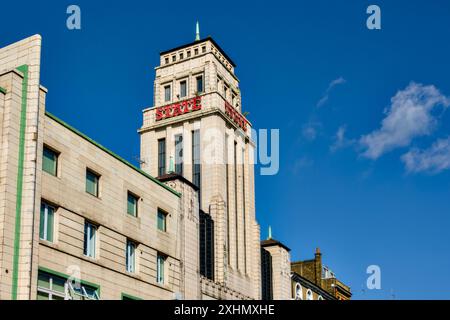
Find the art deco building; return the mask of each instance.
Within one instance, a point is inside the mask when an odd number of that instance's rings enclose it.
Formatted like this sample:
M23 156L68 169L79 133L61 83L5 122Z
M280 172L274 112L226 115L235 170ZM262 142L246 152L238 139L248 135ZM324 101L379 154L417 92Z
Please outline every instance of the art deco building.
M138 168L45 110L47 89L40 84L41 36L34 36L0 49L0 299L259 299L261 295L259 229L255 217L253 165L253 143L250 136L250 124L242 115L239 81L234 72L235 64L212 38L201 39L162 53L154 84L154 104L143 111L143 124L140 130L142 167Z
M40 84L41 60L41 37L36 35L0 49L0 299L262 299L291 299L293 290L289 249L272 238L260 244L260 229L255 217L254 154L255 145L251 136L251 123L243 116L240 90L234 62L212 38L200 39L198 33L195 41L161 53L154 83L154 100L152 106L144 109L142 126L138 130L141 142L140 168L138 168L45 110L47 89ZM320 287L304 273L298 271L297 275ZM329 288L336 288L330 281Z

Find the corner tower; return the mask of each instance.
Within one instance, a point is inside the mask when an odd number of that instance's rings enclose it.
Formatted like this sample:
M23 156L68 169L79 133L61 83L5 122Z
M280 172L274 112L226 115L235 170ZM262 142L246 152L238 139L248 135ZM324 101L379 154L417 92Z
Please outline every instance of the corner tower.
M212 38L208 37L160 53L160 65L155 68L154 97L153 106L143 110L143 124L139 131L141 138L141 169L152 175L162 177L170 173L176 173L183 176L198 187L201 214L199 223L200 235L200 257L201 289L203 298L244 299L259 299L261 295L260 274L260 231L255 216L254 175L254 144L251 138L251 124L242 114L241 93L239 87L239 81L235 74L235 64L230 58Z

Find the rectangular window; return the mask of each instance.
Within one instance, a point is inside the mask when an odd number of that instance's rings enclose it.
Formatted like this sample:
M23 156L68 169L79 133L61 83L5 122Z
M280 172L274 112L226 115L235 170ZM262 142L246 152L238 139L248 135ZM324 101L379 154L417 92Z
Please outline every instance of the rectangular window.
M234 200L235 210L235 244L236 248L235 252L236 256L235 255L236 261L236 268L239 269L239 235L238 210L238 187L237 160L237 142L234 142L234 194L235 202Z
M175 136L175 172L180 175L183 175L183 135L180 134Z
M127 272L134 273L136 272L136 259L135 257L136 245L133 241L127 240L126 249L126 268Z
M157 226L158 230L165 232L167 231L167 213L161 209L158 208L157 215Z
M40 239L45 240L51 242L53 242L54 227L54 218L55 208L51 206L44 202L41 203L40 220Z
M196 79L197 89L197 93L199 93L199 94L204 92L203 80L203 76L201 75L199 76L197 76Z
M169 63L169 59L167 56L165 59L165 64L168 64Z
M139 198L133 194L129 192L128 191L127 200L127 213L132 216L137 217L138 211L138 200Z
M166 256L162 255L163 254L158 253L157 258L157 283L160 284L164 284L165 282L165 264Z
M179 55L179 59L182 60L184 57L183 53L180 53Z
M165 102L167 102L171 101L171 87L170 85L166 85L165 87L164 85L164 92Z
M97 197L99 196L99 182L100 176L92 171L88 169L86 171L86 192Z
M174 56L176 55L172 56L172 62L175 62L176 60L176 56Z
M184 80L180 82L180 97L182 98L187 96L187 82L188 81Z
M55 176L57 175L57 169L58 153L45 146L44 145L43 154L43 158L42 167L43 171Z
M232 95L232 106L237 106L235 104L236 100L236 96L233 92Z
M191 54L191 53L190 49L188 52L187 50L187 58L190 58Z
M192 168L193 175L192 180L193 184L200 188L201 178L201 170L200 149L200 130L194 130L196 131L192 131L192 158L193 170Z
M66 295L65 292L65 287L66 279L44 272L40 271L39 270L38 275L37 300L65 300Z
M245 149L242 149L242 200L243 226L242 224L243 231L243 235L244 255L244 269L246 275L247 273L247 250L246 243L247 245L246 222L246 208L245 181Z
M194 55L198 55L198 48L195 48L194 51Z
M206 51L206 46L203 46L202 49L202 53L205 53Z
M95 287L87 285L82 282L77 286L73 285L72 281L68 281L65 277L58 276L39 270L38 273L37 300L99 300L98 287Z
M226 134L225 139L225 150L224 150L226 163L225 167L226 175L226 196L227 222L227 261L229 265L230 263L230 254L231 256L230 249L231 245L230 238L230 230L231 220L230 213L231 215L230 208L231 203L230 200L229 201L230 197L229 176L229 169L228 148L229 138L228 134Z
M158 140L158 176L161 176L165 174L166 172L166 141L164 138Z
M224 98L227 99L228 92L228 88L229 89L227 85L224 85L224 89L223 87L224 93Z
M96 256L96 241L97 227L89 222L85 222L84 233L84 255L93 258L97 257Z
M214 222L210 215L205 213L200 210L199 217L199 233L200 231L199 240L200 244L199 248L200 252L200 274L209 279L214 281Z

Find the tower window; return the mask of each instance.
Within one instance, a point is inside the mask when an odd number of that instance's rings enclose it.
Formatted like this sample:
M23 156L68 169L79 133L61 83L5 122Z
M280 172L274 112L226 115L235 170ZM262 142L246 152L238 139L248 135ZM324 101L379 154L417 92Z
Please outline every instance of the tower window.
M169 64L169 57L165 57L165 64Z
M161 176L165 174L166 170L166 141L164 138L158 140L158 176Z
M190 58L191 54L191 52L189 49L187 52L187 58Z
M202 53L205 53L206 51L206 46L203 46L202 49Z
M200 274L209 279L214 281L214 222L210 215L200 211L199 221L200 223L199 228L200 236L199 234L200 248Z
M166 85L165 87L164 85L164 92L165 102L169 102L171 99L171 87L170 85Z
M198 53L198 48L195 48L194 51L194 55L198 55L199 51Z
M175 62L176 60L176 56L174 56L176 55L172 56L172 62Z
M180 82L180 97L182 98L187 96L187 82L188 81L184 80Z
M200 75L196 77L197 91L197 93L203 93L204 89L203 81L203 77L204 76Z
M175 172L180 175L183 175L183 135L180 134L175 136Z
M184 57L184 54L182 53L179 54L179 58L181 61Z

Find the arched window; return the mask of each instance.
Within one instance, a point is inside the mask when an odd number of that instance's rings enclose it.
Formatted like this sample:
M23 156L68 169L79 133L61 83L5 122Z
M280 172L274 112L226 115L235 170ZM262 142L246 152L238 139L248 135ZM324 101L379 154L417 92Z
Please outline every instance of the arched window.
M322 296L320 294L318 297L318 300L324 300Z
M313 294L311 290L309 289L308 288L306 295L306 299L309 300L313 300Z
M295 300L303 300L303 294L302 285L301 287L300 283L297 283L295 287Z

